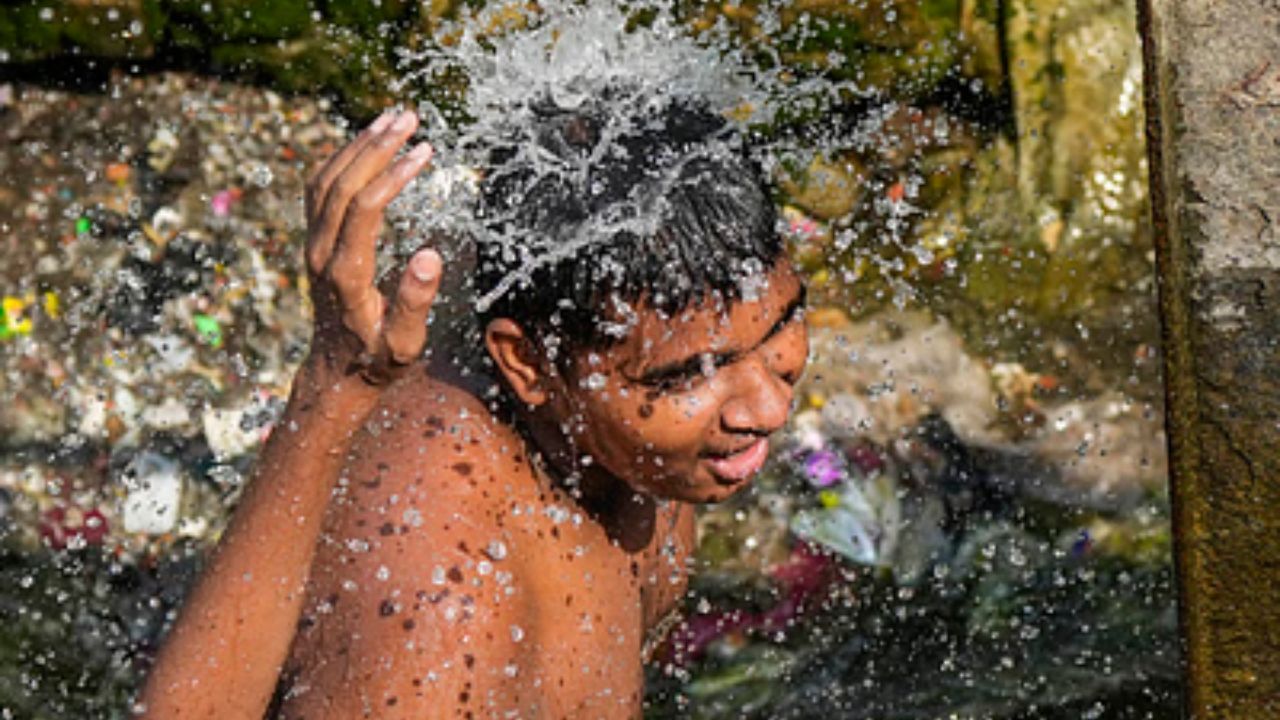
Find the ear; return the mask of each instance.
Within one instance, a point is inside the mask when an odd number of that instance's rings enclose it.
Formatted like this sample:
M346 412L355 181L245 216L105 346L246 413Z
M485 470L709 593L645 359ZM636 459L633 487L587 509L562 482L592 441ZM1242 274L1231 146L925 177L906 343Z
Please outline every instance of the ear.
M536 351L533 343L518 323L506 318L498 318L491 321L486 328L484 338L487 349L495 365L517 397L526 404L532 406L542 405L548 400L547 384L544 369L544 360Z

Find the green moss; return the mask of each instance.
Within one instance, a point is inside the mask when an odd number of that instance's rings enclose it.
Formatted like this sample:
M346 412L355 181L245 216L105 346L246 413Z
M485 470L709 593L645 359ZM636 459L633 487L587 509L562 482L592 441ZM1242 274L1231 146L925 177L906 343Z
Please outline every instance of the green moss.
M389 99L389 86L393 75L390 51L384 43L366 39L354 32L335 32L324 35L313 35L286 42L265 44L253 43L224 44L213 49L211 55L214 65L221 70L257 79L284 91L335 94L345 102L349 111L356 115L365 115L384 105Z
M111 58L134 59L151 57L156 49L156 42L163 32L166 17L157 0L136 0L109 4L26 2L16 3L0 8L0 48L8 52L12 61L29 62L53 59L66 53Z
M123 58L149 58L154 52L155 27L146 23L142 12L121 13L114 20L94 6L81 6L68 10L67 22L63 26L63 38L65 42L92 56ZM138 28L142 32L134 33Z
M60 24L41 19L40 12L45 5L32 2L24 2L0 7L0 48L9 53L10 61L27 62L45 59L55 55L63 49L63 30Z
M957 0L925 0L920 3L921 13L933 23L957 23L961 13L961 2Z
M312 26L310 3L305 0L224 0L220 2L207 2L203 0L169 0L167 4L170 12L185 19L193 30L203 31L205 42L213 44L228 42L272 41L299 37Z
M380 27L386 23L400 23L410 18L414 5L404 0L346 0L324 2L322 13L329 22L346 27L355 28L364 33L380 32Z

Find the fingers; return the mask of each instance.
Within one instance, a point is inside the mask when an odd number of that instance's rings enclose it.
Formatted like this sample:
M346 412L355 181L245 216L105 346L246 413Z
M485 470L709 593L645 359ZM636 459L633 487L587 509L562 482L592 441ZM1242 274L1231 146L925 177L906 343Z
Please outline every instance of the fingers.
M313 272L320 273L328 264L339 233L345 222L345 217L349 203L374 178L383 172L398 150L417 127L418 121L414 113L406 112L397 116L381 129L343 151L349 154L344 164L334 162L317 183L317 193L322 182L326 183L323 197L313 217L308 250L308 262Z
M329 189L334 179L350 162L353 157L374 137L383 131L396 118L393 112L384 112L352 141L318 167L307 180L305 197L308 223L313 223L317 217Z
M442 258L433 250L427 249L419 252L411 258L403 275L386 324L385 344L389 358L393 363L403 365L414 361L421 353L426 343L427 331L427 318L439 287L442 270Z
M363 337L377 335L370 323L377 324L382 314L371 312L369 297L380 295L373 282L376 268L375 251L377 237L381 229L384 210L390 202L426 165L432 154L431 146L424 143L417 146L376 179L369 183L349 201L335 250L327 271L333 282L343 306L353 312L349 319L360 326L348 326Z

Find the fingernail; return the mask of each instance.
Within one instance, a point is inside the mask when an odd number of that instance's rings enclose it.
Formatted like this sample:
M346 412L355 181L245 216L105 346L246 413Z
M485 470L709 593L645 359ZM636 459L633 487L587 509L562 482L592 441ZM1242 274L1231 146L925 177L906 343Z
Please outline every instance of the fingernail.
M434 152L433 147L428 143L424 142L419 144L412 149L408 154L409 159L416 163L421 163L425 162L431 158Z
M428 283L434 280L436 276L436 268L430 260L428 253L419 253L410 260L409 269L417 280L423 283Z
M396 113L389 111L384 111L370 126L370 130L373 132L380 132L385 129L394 117Z
M406 112L399 114L391 128L396 131L400 131L407 130L411 125L414 119L412 112Z

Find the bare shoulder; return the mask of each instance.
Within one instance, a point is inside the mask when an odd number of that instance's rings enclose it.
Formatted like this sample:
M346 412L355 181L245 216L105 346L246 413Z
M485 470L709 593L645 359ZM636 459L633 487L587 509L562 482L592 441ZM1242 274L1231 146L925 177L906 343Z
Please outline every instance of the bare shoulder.
M428 378L403 384L393 398L378 410L356 446L327 516L309 583L309 598L291 662L296 684L284 706L286 717L340 716L415 717L490 716L494 708L529 708L537 703L532 691L514 682L524 658L523 636L529 615L528 601L516 579L522 572L509 548L520 542L519 529L510 527L504 504L529 492L530 477L517 435L492 417L482 403L464 391Z
M460 533L483 519L498 522L502 498L529 494L532 473L525 455L523 442L510 426L497 420L484 403L469 393L447 383L424 377L398 385L390 398L374 412L354 446L351 457L338 483L338 495L331 507L331 521L359 528L375 526L384 538L393 529L402 533L421 526L427 514L445 522L451 532ZM457 515L453 522L445 515Z

